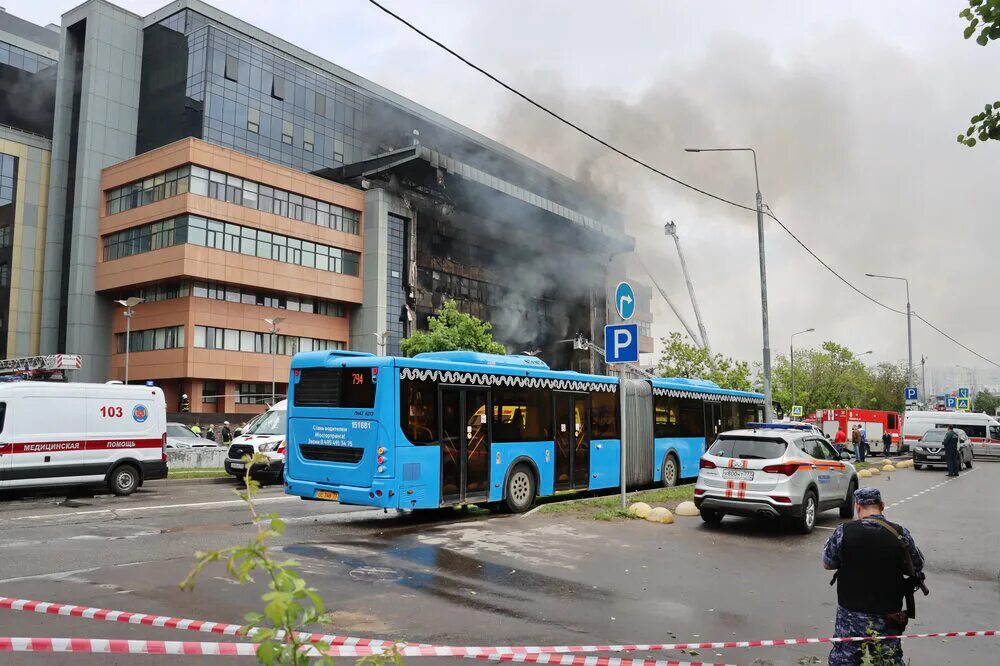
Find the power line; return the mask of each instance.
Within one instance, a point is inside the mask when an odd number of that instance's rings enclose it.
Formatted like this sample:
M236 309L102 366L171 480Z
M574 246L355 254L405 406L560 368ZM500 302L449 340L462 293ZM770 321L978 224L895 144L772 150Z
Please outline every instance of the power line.
M372 5L503 88L539 110L573 129L620 156L654 173L688 189L725 204L750 212L756 212L756 209L736 202L703 189L669 174L662 170L638 158L547 107L463 56L409 21L381 4L376 0L367 0ZM773 220L811 256L838 279L852 290L879 307L897 314L906 315L904 311L893 308L869 295L840 274L816 254L785 225L776 216L768 205L767 215ZM941 335L975 356L999 368L1000 364L971 349L925 319L921 316L913 314L922 322Z

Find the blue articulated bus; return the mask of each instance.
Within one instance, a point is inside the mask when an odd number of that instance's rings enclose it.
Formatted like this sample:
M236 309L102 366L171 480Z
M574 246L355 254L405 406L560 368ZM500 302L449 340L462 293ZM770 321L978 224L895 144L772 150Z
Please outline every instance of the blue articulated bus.
M528 510L536 498L565 490L596 490L620 486L620 418L626 420L626 480L629 487L677 483L681 478L695 476L707 436L758 419L763 396L721 389L711 382L675 379L631 380L553 370L536 357L491 355L473 352L434 352L409 358L379 357L358 352L322 351L294 355L288 395L288 425L285 476L285 492L299 497L384 508L417 509L466 504L491 504L517 512Z

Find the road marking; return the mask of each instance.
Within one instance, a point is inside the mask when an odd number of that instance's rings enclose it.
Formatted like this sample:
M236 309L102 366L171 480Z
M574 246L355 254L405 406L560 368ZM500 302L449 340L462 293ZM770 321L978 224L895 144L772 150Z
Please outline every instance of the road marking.
M886 508L890 508L901 505L909 500L914 499L919 496L939 488L949 483L981 469L982 468L977 467L960 473L960 477L952 477L938 483L910 496L900 500L892 504L887 505Z
M192 508L214 506L240 505L246 503L242 499L230 500L146 506L126 507L110 509L91 510L61 513L42 514L4 519L10 521L37 520L99 514L117 514L140 511L155 511L173 509ZM254 500L255 504L290 501L298 500L298 497L286 496L270 497L258 498Z
M837 528L833 527L816 525L815 528L817 529L834 530Z

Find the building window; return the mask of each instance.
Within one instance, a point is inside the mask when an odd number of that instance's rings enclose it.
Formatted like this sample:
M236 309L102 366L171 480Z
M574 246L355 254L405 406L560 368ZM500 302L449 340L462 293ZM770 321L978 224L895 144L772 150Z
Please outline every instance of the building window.
M304 131L303 147L305 151L313 152L314 150L315 137L313 129L306 128Z
M179 348L184 347L184 326L174 326L170 327L131 331L128 348L129 353ZM115 334L116 353L122 354L126 352L126 336L124 332Z
M253 133L259 133L260 125L260 113L259 109L248 109L248 115L247 130Z
M264 404L271 398L270 385L258 383L236 383L236 398L235 402L238 404Z
M285 100L285 83L284 79L277 75L272 76L271 95L274 99Z
M238 82L238 76L239 62L237 57L233 55L227 54L225 62L225 78L231 81Z
M301 351L343 350L346 344L341 341L328 340L285 335L281 334L274 336L274 349L272 353L271 334L266 332L248 331L202 326L194 326L194 347L207 349L283 355L293 355Z
M214 299L272 308L313 313L335 317L346 317L346 306L342 303L313 298L260 291L220 283L200 282L193 282L190 290L193 297ZM186 285L182 288L187 296Z
M0 286L9 286L10 282L10 265L7 263L2 263L0 266Z
M202 403L207 404L216 404L218 401L219 386L217 381L205 381L202 385Z
M18 157L0 152L0 206L5 206L15 203L15 189L17 174Z
M10 246L12 241L12 228L9 226L0 227L0 248L5 248Z
M347 275L358 276L360 255L356 252L197 216L187 215L131 228L104 236L102 240L104 262L186 243L254 256Z
M293 141L293 126L292 122L287 120L283 120L282 124L281 141L286 144L291 145Z
M315 94L313 110L317 115L322 116L326 116L326 106L327 100L325 95L318 92Z
M336 230L358 235L360 231L360 212L198 166L189 165L107 191L106 213L110 215L122 212L169 197L189 192L201 196L205 196ZM315 130L306 130L304 145L309 150L314 150ZM247 119L259 118L252 109Z
M4 42L0 42L0 65L7 65L34 74L41 70L56 64L56 61Z

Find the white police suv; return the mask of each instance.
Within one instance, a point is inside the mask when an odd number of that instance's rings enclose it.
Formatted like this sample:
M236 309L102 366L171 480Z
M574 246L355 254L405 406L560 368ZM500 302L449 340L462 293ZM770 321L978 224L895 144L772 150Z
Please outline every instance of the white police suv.
M694 500L706 524L718 524L726 514L786 519L798 532L807 533L813 530L818 512L839 507L841 517L851 518L854 510L853 493L858 486L857 474L846 453L840 456L824 437L816 433L812 426L784 423L762 424L750 423L746 429L722 432L701 459Z

